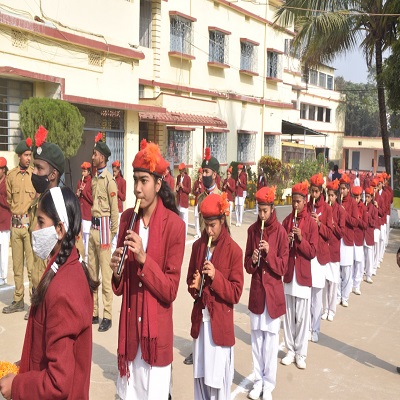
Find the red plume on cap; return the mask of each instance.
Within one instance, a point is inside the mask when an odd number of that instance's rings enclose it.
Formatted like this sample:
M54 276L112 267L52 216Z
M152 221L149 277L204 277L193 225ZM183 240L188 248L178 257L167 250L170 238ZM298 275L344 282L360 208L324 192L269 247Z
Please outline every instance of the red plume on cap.
M205 150L205 155L204 157L206 161L209 161L211 157L211 150L208 146Z
M230 209L228 200L227 199L227 192L223 192L221 195L220 204L221 214L226 214L224 215L229 216L230 212L229 209Z
M142 139L142 141L140 143L140 150L144 150L146 148L147 144L148 144L146 139Z
M259 204L273 204L274 202L276 190L276 186L269 187L265 186L256 192L256 199Z
M213 193L207 196L201 204L200 209L201 213L204 218L217 218L223 215L229 215L229 204L227 200L227 194L228 193L224 192L220 195Z
M227 170L227 172L232 173L232 167L229 167Z
M340 180L336 179L333 181L328 183L327 186L327 190L332 190L337 191L339 188L339 181Z
M293 186L292 187L292 195L296 194L300 194L305 197L306 197L308 193L309 183L306 179L304 182L298 183Z
M355 196L361 195L362 191L362 188L359 186L354 186L351 191L353 192L351 193Z
M26 140L26 145L29 147L33 146L32 145L32 140L29 136Z
M379 182L383 183L384 181L384 176L383 178L382 174L378 175L377 178L378 182Z
M40 125L35 134L35 141L36 147L40 147L46 140L46 139L48 132L42 125Z
M350 184L350 178L345 174L344 173L340 179L340 184Z
M103 136L103 133L102 132L98 132L98 133L95 138L95 143L96 143L102 140Z
M87 170L91 169L91 164L88 162L86 161L82 163L81 166L82 169L87 169Z
M322 187L322 186L324 183L324 181L322 173L321 173L313 175L310 179L311 185L317 187Z
M184 163L183 162L179 164L178 169L180 171L185 169L186 167Z
M371 187L377 187L378 185L378 180L377 179L373 179L371 182Z
M112 167L115 167L120 168L120 162L121 161L117 160L112 163Z
M374 194L374 190L373 187L369 187L365 189L365 194L372 195Z

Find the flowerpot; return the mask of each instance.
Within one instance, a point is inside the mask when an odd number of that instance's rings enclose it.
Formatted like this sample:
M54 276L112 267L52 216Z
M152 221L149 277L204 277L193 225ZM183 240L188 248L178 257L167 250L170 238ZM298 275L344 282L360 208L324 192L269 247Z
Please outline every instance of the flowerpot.
M274 200L274 205L278 205L279 204L279 200L277 199Z
M191 206L194 206L195 204L195 199L190 199L189 201Z
M286 197L286 205L291 205L292 203L292 196L288 195Z
M253 200L249 200L248 204L249 208L250 209L254 209L255 205L255 201Z
M279 201L279 205L284 205L284 199L280 198Z

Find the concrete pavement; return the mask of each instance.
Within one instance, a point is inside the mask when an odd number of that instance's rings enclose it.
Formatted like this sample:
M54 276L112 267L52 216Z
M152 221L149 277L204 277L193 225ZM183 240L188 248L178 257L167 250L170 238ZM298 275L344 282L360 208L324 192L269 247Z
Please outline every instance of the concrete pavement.
M319 343L309 343L307 370L299 370L295 365L285 366L278 364L277 385L273 393L274 399L393 399L399 397L400 385L400 376L396 371L396 366L400 365L400 343L395 340L400 331L400 270L396 264L396 253L400 243L400 230L392 230L389 243L382 266L371 285L363 282L361 286L362 296L351 294L348 309L339 306L334 322L322 321ZM189 228L180 286L174 306L174 333L173 400L193 399L193 386L192 367L183 364L184 358L191 352L190 319L192 300L186 289L186 275L195 229ZM93 330L93 355L90 398L98 400L115 399L115 383L118 375L116 355L120 299L115 297L113 309L113 328L105 333L98 333L96 324ZM245 399L251 386L252 368L250 337L250 326L247 306L250 280L250 276L245 273L245 283L241 301L235 308L235 373L231 399ZM20 358L26 323L23 319L24 313L0 314L0 360L16 361ZM252 211L246 211L242 227L231 226L232 235L244 251L247 237L247 228L257 218ZM0 309L12 300L13 286L0 287ZM277 207L277 214L280 221L290 212L290 207ZM11 257L8 283L13 283ZM282 329L280 335L282 351L284 348ZM189 221L194 222L192 209L189 214ZM285 354L280 351L279 357Z

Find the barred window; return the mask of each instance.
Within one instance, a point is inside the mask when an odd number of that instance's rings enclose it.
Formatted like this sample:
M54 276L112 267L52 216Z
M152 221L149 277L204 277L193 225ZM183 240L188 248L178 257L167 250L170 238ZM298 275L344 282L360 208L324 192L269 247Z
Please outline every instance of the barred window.
M299 59L300 59L300 49L296 49L295 51L293 44L293 39L285 39L285 46L284 51L285 55Z
M300 118L303 119L307 119L307 105L303 103L301 103L300 110Z
M139 32L139 41L140 45L144 47L151 48L152 21L152 0L140 0L140 9Z
M312 85L318 85L318 71L310 69L309 74L309 83Z
M272 156L273 157L278 158L279 156L279 144L277 135L264 135L264 155Z
M331 75L327 75L327 89L329 90L333 90L333 76Z
M255 145L256 135L254 134L248 134L238 133L238 141L237 160L240 162L254 162L255 158Z
M190 131L169 130L168 131L168 148L167 152L169 160L173 159L175 165L183 162L186 164L192 164L192 132Z
M219 31L215 30L209 30L209 62L215 62L223 64L228 64L228 37L223 33Z
M325 114L325 122L331 122L331 109L327 108L326 107Z
M192 22L180 16L172 15L170 18L170 51L175 51L183 54L192 55Z
M19 106L24 99L28 99L33 96L33 85L31 82L27 82L16 80L0 79L0 151L14 151L16 147L22 138L22 135L19 126Z
M311 120L315 120L315 118L316 106L312 105L309 105L309 115L308 119Z
M241 50L240 69L257 73L257 54L256 45L255 47L252 43L242 41L241 44Z
M319 75L319 86L325 88L326 86L326 74L320 72Z
M279 67L279 54L274 52L268 51L267 54L267 71L266 76L272 78L280 78Z
M324 107L318 107L317 110L317 120L319 121L323 121L324 119Z
M227 133L211 132L206 132L206 147L209 147L211 150L211 154L218 159L220 163L227 163Z

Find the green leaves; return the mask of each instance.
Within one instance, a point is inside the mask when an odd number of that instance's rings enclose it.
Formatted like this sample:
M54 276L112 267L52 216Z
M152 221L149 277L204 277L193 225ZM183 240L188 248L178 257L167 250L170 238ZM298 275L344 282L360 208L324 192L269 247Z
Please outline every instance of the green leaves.
M76 154L81 144L84 124L85 120L76 107L69 103L64 101L46 98L31 98L22 102L19 108L20 118L20 126L22 133L25 138L30 137L34 140L34 135L39 126L42 125L48 130L48 135L46 141L57 144L63 152L66 159L70 158Z

